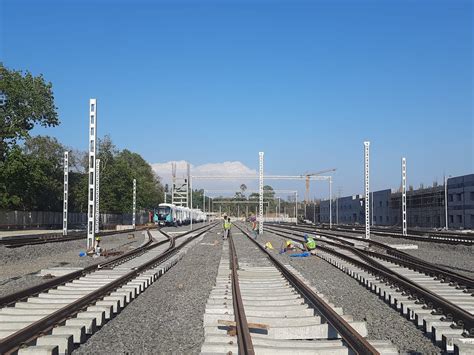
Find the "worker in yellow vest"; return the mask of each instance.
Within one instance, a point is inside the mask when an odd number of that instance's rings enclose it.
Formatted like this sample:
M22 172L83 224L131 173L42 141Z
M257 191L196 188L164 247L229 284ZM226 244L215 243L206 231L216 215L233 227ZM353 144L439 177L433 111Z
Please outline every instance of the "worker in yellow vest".
M223 239L226 240L228 238L230 231L232 227L232 224L230 220L230 217L228 217L227 220L224 221L224 232Z
M311 237L308 237L308 236L306 233L304 237L305 242L304 245L306 250L311 252L312 250L316 249L316 244L315 240Z

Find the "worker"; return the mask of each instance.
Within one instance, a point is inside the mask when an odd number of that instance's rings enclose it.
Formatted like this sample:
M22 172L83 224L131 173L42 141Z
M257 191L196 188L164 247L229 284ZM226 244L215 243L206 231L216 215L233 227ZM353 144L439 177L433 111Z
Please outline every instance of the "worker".
M316 244L315 240L311 237L308 237L308 236L306 233L304 237L305 242L304 245L306 250L310 252L315 249L316 249Z
M94 250L96 255L99 256L101 255L101 252L102 250L100 246L101 239L98 235L98 237L96 237L95 248Z
M228 217L227 220L224 221L224 232L223 239L226 240L228 238L232 225L230 217Z
M296 248L294 241L290 239L285 242L285 251L293 250L297 249Z

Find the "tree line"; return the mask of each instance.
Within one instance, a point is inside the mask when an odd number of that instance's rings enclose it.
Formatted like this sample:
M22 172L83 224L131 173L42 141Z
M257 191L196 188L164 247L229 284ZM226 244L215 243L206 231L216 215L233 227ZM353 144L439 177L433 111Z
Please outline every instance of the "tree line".
M64 151L69 150L69 212L87 212L88 168L88 153L70 148L50 136L31 136L30 131L36 126L54 127L60 124L51 84L40 75L35 77L30 73L7 69L0 62L0 209L15 210L62 211L63 198L63 163ZM152 209L163 201L163 187L158 176L154 173L150 165L138 154L125 149L121 150L116 147L109 136L99 139L97 158L101 160L100 167L100 210L109 213L121 213L132 212L132 187L133 179L137 179L137 209Z

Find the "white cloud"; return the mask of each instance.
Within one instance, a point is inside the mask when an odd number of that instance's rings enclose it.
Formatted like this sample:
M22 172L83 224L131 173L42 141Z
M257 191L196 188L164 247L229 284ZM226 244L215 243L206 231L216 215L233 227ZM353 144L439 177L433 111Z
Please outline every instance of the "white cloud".
M240 161L226 161L219 163L208 163L200 165L190 165L191 171L191 175L196 176L257 176L257 171L248 167ZM193 179L193 188L218 189L232 189L237 191L241 183L246 183L249 188L256 184L255 180L236 179L220 180L210 180ZM156 174L162 178L163 183L170 183L172 180L172 161L161 163L152 163L151 165ZM175 161L177 170L176 177L182 177L186 176L187 165L186 161Z

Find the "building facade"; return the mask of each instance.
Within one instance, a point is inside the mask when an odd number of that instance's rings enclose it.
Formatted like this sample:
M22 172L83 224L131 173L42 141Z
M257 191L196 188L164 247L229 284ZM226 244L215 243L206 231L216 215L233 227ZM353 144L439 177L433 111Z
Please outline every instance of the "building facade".
M446 228L446 212L448 216L448 229L474 229L474 174L462 176L449 178L446 185L437 186L415 190L407 191L407 228ZM389 189L370 192L371 216L371 225L401 227L402 223L402 197L400 192L393 192ZM334 199L331 204L333 224L344 224L361 225L365 223L365 199L361 194ZM307 210L306 219L320 223L328 224L330 220L330 205L329 200L324 200L313 209ZM448 197L447 208L445 198L446 194Z

